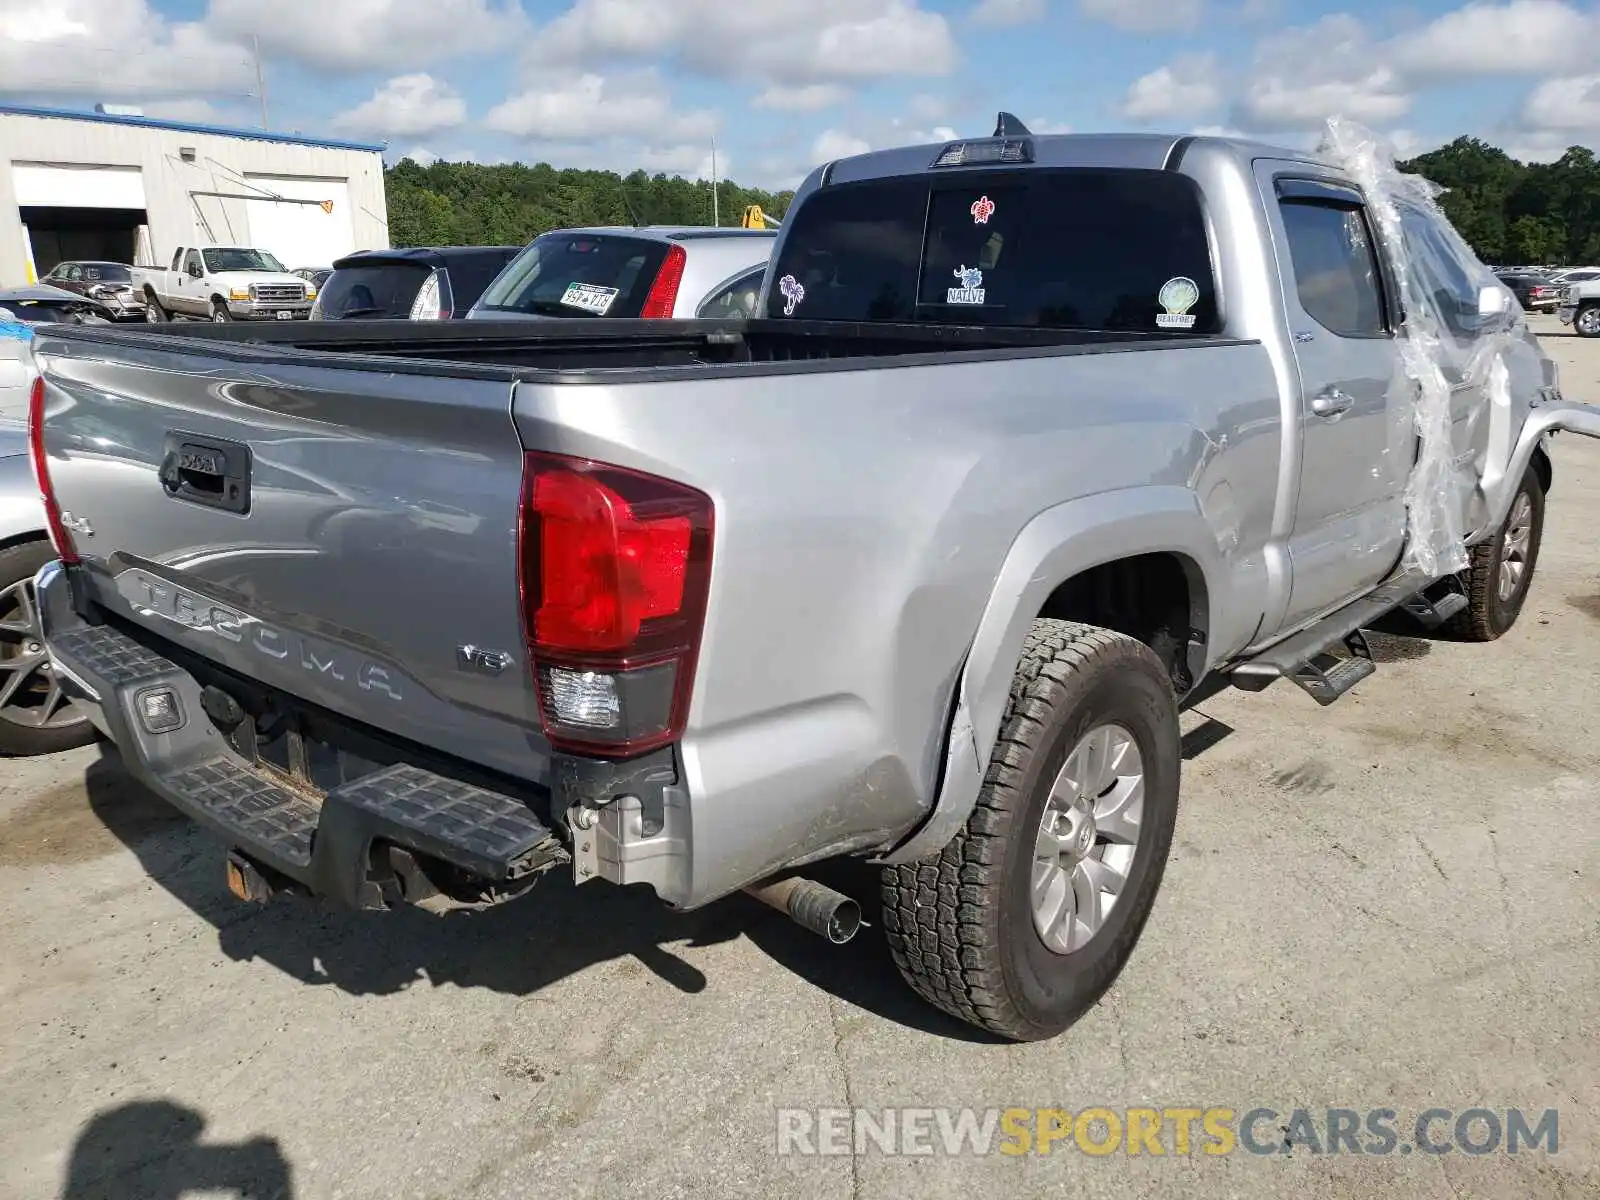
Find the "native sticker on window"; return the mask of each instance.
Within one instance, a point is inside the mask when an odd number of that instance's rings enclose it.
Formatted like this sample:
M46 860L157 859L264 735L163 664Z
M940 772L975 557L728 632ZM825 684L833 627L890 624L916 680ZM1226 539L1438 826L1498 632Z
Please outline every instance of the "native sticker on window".
M571 282L560 299L560 304L601 316L606 314L620 293L619 289L581 282Z
M953 272L960 286L947 289L946 303L952 305L984 305L986 290L983 286L983 272L975 268L967 268L963 265L956 268Z
M1200 291L1195 281L1187 277L1175 277L1168 280L1162 285L1157 298L1164 311L1156 316L1157 327L1165 329L1190 329L1196 324L1196 316L1188 311L1197 304L1200 298Z

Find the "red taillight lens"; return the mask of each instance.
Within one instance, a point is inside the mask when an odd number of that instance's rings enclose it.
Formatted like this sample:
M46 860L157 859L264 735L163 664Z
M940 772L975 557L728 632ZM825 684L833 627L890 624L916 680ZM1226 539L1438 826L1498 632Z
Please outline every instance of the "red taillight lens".
M617 467L551 454L526 455L520 550L524 624L543 727L553 747L626 756L652 750L682 735L709 590L713 508L709 496L685 485Z
M47 529L52 543L60 560L68 564L76 564L80 561L74 543L63 522L61 513L50 478L44 442L45 386L43 378L39 377L34 380L30 393L29 418L29 443L31 464L46 516Z
M647 295L640 316L646 319L666 319L672 316L686 264L687 254L681 245L671 244L668 249L666 256Z

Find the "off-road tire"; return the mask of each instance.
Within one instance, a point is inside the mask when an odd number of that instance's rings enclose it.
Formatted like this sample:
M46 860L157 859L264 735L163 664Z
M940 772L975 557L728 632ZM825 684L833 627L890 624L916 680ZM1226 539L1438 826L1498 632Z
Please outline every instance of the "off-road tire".
M1030 629L979 800L965 827L933 858L883 870L883 925L895 963L915 991L944 1011L1002 1037L1021 1042L1057 1036L1095 1003L1120 973L1143 929L1164 872L1177 812L1181 755L1177 709L1169 673L1149 647L1126 635L1079 623L1040 619ZM1083 948L1063 957L1048 949L1034 927L1030 891L1034 844L1052 784L1074 745L1093 726L1114 721L1132 733L1143 758L1146 788L1140 841L1128 886L1097 935Z
M89 744L96 738L96 731L85 715L71 724L48 728L34 728L7 718L0 709L0 755L27 756L58 752ZM57 556L48 541L36 540L11 546L0 551L0 589L4 589L35 574L39 569Z
M1462 575L1469 601L1468 606L1450 620L1446 627L1449 633L1466 641L1485 642L1496 640L1512 627L1520 615L1537 566L1545 512L1545 494L1537 472L1530 465L1509 508L1507 523L1491 537L1471 548L1468 566ZM1498 585L1511 514L1515 512L1519 496L1528 495L1531 506L1531 530L1524 571L1519 585L1510 598L1502 601Z

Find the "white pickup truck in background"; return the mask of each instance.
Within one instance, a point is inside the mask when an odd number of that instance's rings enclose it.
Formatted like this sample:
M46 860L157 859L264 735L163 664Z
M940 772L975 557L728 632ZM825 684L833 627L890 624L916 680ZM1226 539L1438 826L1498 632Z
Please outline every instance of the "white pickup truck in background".
M205 246L177 248L168 267L133 267L134 287L144 297L147 322L160 323L177 316L227 323L231 321L306 319L317 295L314 285L291 273L268 252L250 247Z

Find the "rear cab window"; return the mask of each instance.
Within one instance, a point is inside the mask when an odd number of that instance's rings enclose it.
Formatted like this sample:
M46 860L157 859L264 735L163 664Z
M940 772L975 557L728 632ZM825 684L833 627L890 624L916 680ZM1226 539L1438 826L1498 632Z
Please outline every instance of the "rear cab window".
M419 290L433 269L422 262L398 261L379 261L337 268L325 283L319 295L324 319L408 318Z
M772 270L767 316L822 320L934 323L1184 335L1215 335L1220 326L1209 240L1198 186L1183 175L1155 170L1034 168L908 177L839 185L816 192L799 207Z
M637 318L642 311L650 289L669 249L665 242L623 235L554 233L537 237L491 284L475 308L478 312L511 312L554 317L595 316Z

